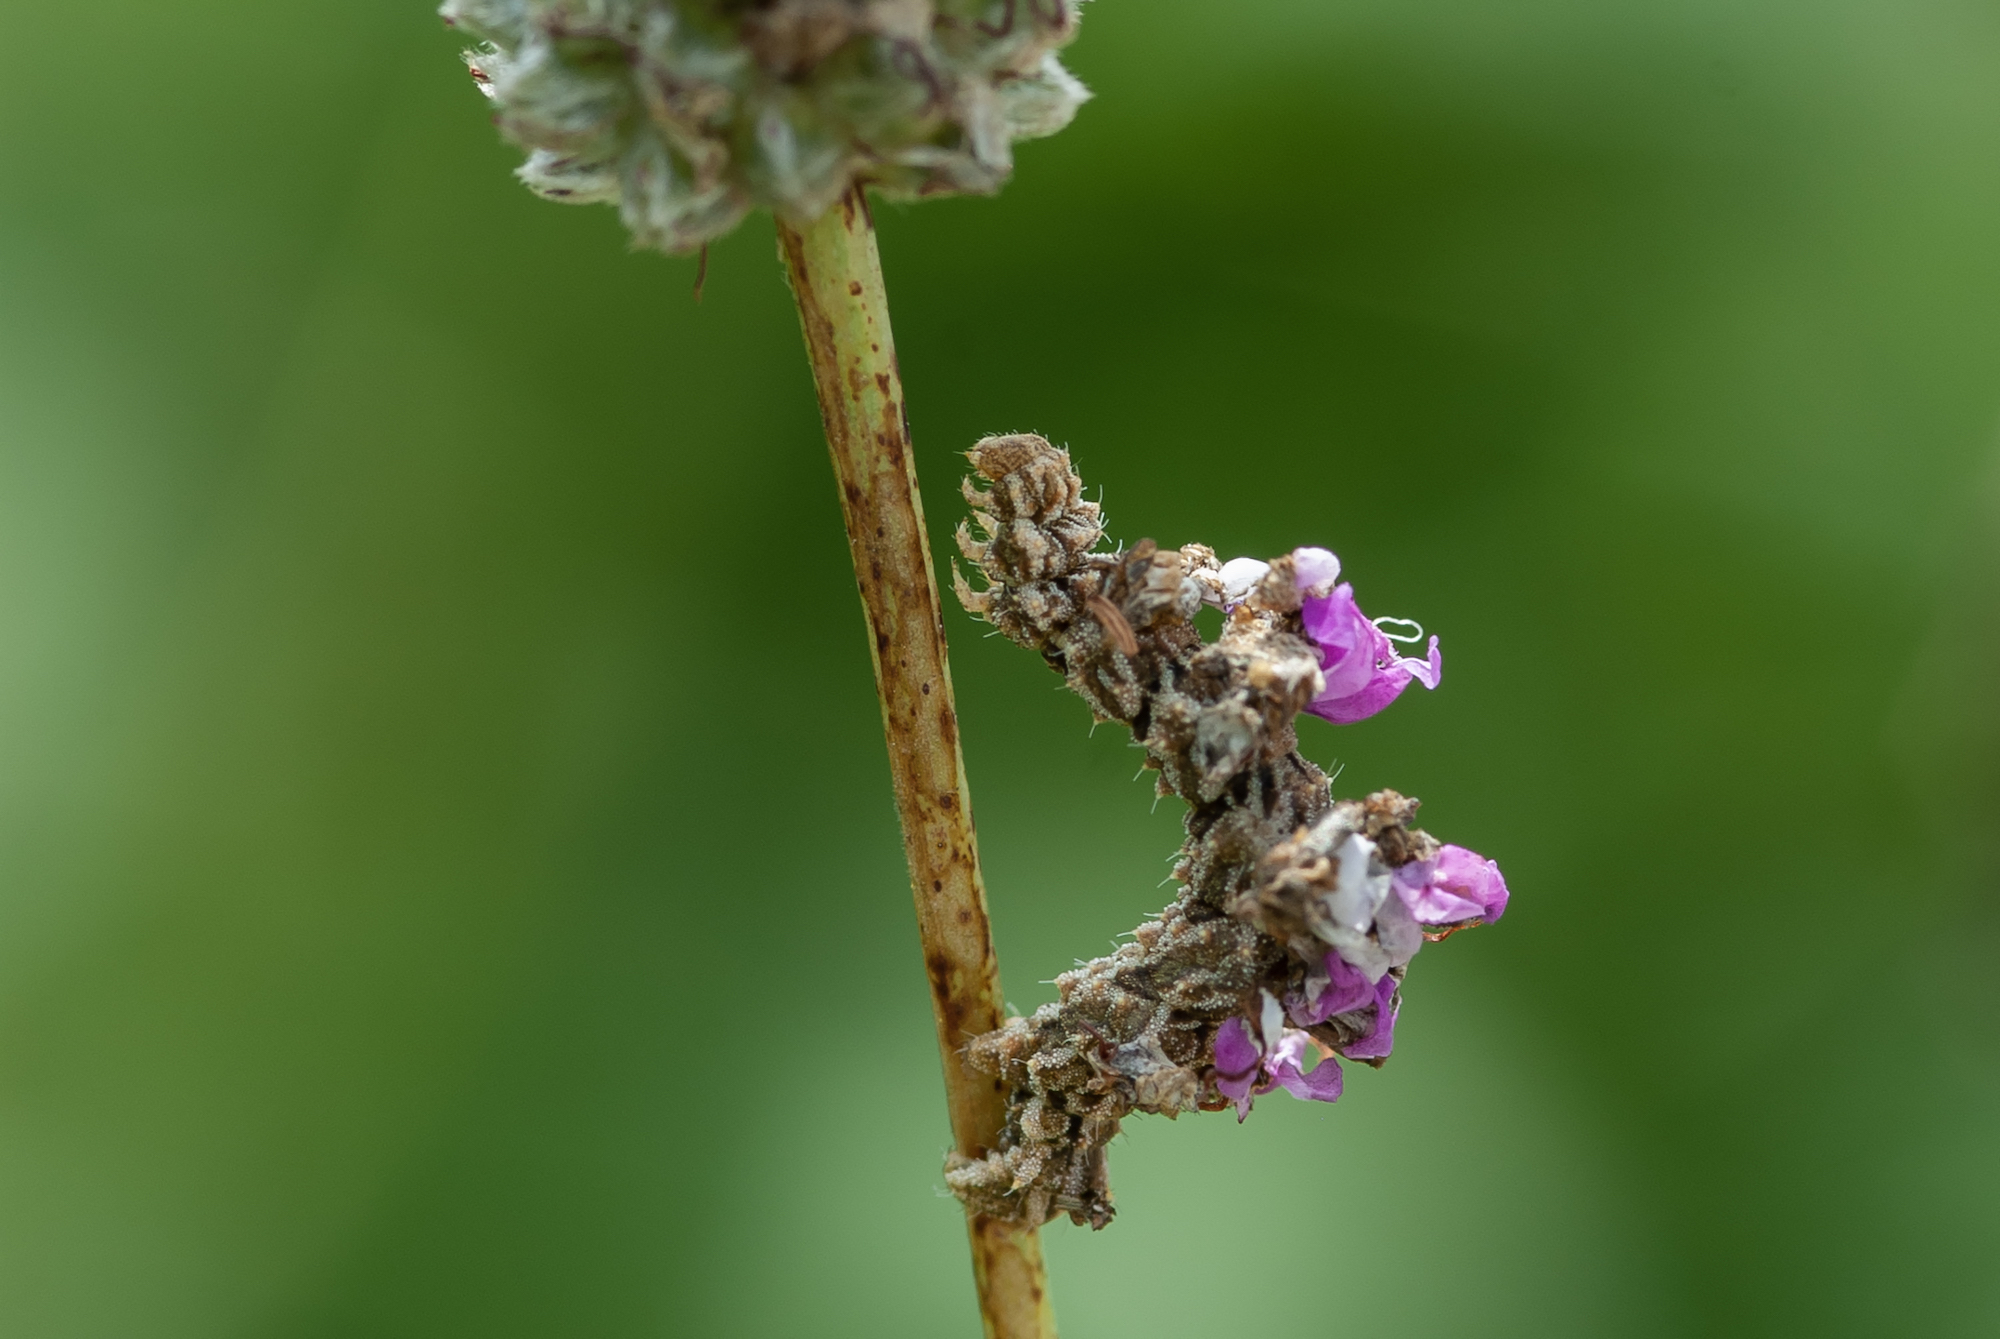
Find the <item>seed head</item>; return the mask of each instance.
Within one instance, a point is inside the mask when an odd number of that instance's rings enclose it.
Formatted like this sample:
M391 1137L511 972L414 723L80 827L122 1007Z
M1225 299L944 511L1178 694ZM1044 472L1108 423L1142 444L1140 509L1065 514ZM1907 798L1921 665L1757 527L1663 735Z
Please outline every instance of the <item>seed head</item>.
M753 208L768 208L795 224L816 219L858 179L894 197L995 192L1011 174L1013 141L1052 134L1067 125L1089 93L1054 56L1076 34L1079 0L444 0L441 16L481 41L464 56L480 88L496 103L502 132L530 152L517 174L536 193L562 202L616 204L637 245L685 253L726 232Z

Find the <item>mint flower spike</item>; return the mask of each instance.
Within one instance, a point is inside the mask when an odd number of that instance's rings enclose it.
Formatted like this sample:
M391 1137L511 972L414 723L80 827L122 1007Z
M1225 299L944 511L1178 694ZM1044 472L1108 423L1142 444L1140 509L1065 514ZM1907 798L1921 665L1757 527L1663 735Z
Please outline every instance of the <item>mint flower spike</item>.
M1013 142L1052 134L1066 126L1089 93L1054 56L1077 33L1077 0L445 0L440 15L482 42L465 55L473 76L495 104L502 132L530 153L517 175L539 195L568 203L616 203L636 245L676 253L692 251L727 232L752 209L768 208L795 225L817 219L859 180L892 197L994 193L1011 175Z

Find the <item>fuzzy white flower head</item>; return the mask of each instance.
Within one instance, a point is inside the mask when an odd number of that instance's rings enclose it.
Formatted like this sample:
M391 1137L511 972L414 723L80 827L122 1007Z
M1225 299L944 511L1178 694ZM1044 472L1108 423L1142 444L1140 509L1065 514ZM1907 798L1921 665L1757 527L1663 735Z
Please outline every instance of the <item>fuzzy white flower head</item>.
M1089 94L1053 54L1077 32L1077 0L445 0L441 15L483 42L465 55L475 78L497 105L501 130L530 153L518 176L544 197L572 203L616 202L636 244L673 252L691 251L732 228L750 209L767 208L796 223L816 218L859 179L895 197L994 192L1012 174L1012 143L1063 129Z

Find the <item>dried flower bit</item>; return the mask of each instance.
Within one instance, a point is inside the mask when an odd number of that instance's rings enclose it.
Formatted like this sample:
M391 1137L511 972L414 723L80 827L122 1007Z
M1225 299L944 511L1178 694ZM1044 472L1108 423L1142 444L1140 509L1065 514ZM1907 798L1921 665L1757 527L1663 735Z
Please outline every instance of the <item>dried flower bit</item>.
M1308 1073L1303 1068L1304 1053L1313 1039L1303 1030L1282 1028L1254 1033L1241 1017L1229 1019L1218 1032L1214 1048L1217 1089L1237 1107L1239 1124L1249 1113L1255 1097L1281 1087L1295 1098L1332 1103L1342 1095L1344 1077L1338 1063L1328 1058Z
M987 519L975 512L973 519L960 521L954 530L954 538L962 556L975 563L983 563L989 547L975 537L972 527L974 521L978 522L986 529Z
M1003 7L980 0L477 0L446 0L441 15L483 43L465 57L482 89L498 104L502 132L531 152L519 175L541 195L568 202L616 202L636 244L684 253L726 232L752 208L769 208L797 223L819 217L858 179L905 199L945 193L992 193L1012 174L1012 143L1063 129L1089 94L1060 64L1054 53L1076 34L1075 12L1067 3Z
M1204 544L1183 545L1180 551L1183 562L1183 569L1188 578L1197 588L1202 604L1219 609L1226 604L1226 583L1214 551Z
M1104 597L1093 592L1085 597L1086 606L1101 625L1105 633L1120 652L1129 657L1138 655L1139 646L1131 626L1119 608Z
M1270 564L1256 559L1238 556L1222 564L1219 573L1221 597L1213 602L1221 606L1232 606L1243 601L1270 570Z
M985 618L991 609L991 598L988 592L974 590L955 562L951 565L953 589L956 597L967 611L976 617Z

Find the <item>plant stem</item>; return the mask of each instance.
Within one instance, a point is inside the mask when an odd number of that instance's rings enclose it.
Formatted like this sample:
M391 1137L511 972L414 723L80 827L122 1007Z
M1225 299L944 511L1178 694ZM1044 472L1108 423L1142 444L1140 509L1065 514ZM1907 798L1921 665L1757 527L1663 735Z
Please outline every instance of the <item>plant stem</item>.
M1007 1097L999 1081L967 1069L962 1049L971 1038L1002 1025L1001 998L980 871L940 611L873 227L861 186L855 186L817 221L800 230L778 220L779 252L798 303L868 627L892 775L928 973L952 1129L959 1153L978 1158L993 1147L1004 1125ZM968 1216L976 1282L987 1339L1052 1339L1055 1333L1037 1233L977 1215Z

